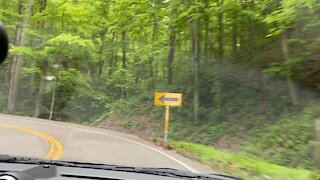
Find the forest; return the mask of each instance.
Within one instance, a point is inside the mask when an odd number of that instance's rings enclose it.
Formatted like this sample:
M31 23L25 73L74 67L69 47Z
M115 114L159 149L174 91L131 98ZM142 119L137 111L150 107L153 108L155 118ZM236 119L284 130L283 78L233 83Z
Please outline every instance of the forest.
M162 137L163 117L164 108L153 107L153 93L158 92L174 92L183 93L183 107L172 109L169 136L173 140L205 145L235 153L241 153L278 165L315 171L320 169L320 146L316 138L315 121L320 115L319 101L320 83L320 2L316 0L15 0L0 0L0 20L5 26L9 34L10 42L10 53L5 63L0 66L0 113L37 117L59 121L74 122L88 125L100 119L106 120L123 119L111 124L128 130L137 131L147 128L145 123L156 124L156 128L146 132L145 136L157 139ZM148 120L139 122L142 117ZM178 143L172 146L183 147Z

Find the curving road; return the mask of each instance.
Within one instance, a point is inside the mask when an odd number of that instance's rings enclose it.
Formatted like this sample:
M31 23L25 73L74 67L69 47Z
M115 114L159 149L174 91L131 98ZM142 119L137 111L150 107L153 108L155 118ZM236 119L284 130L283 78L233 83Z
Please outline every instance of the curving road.
M142 167L161 167L181 169L196 172L211 173L211 169L198 163L184 157L172 151L165 150L135 136L124 133L117 132L105 129L90 127L74 124L46 120L28 117L6 115L0 114L0 154L5 154L41 158L72 161L103 163Z

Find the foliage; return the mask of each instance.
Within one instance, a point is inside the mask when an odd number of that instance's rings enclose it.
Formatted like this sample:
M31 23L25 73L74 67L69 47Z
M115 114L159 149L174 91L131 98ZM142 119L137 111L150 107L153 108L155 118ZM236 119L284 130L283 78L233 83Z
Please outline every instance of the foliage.
M107 114L124 114L128 117L122 125L131 129L130 116L144 114L153 114L156 122L163 118L162 109L153 107L153 93L157 91L183 93L183 107L171 110L173 135L175 139L210 145L214 145L228 135L242 140L245 145L239 145L247 152L281 165L313 169L312 164L312 142L315 138L312 124L319 114L304 118L307 113L303 107L310 107L311 102L317 101L320 88L320 47L319 28L320 7L317 0L264 0L254 1L218 0L197 0L193 1L173 0L76 0L49 0L33 1L30 13L26 1L1 0L0 5L0 19L6 24L11 43L10 55L7 62L0 67L0 79L2 83L0 97L0 112L48 118L53 113L53 120L70 121L88 124ZM294 119L300 119L305 123L299 123ZM271 147L269 151L261 151L267 147Z
M245 151L251 154L253 154L267 160L268 161L283 165L287 165L295 167L305 167L309 169L313 167L313 161L310 155L314 149L313 145L315 141L314 119L317 117L318 111L315 105L309 107L304 109L300 114L292 115L283 115L282 119L277 122L264 131L258 133L256 137L251 139L251 142L244 147Z
M254 179L305 179L315 179L320 176L314 172L303 169L290 168L266 162L262 160L253 158L240 154L234 154L212 148L207 146L196 144L189 143L185 142L174 141L169 144L173 148L177 151L194 158L199 160L204 163L218 169L220 172L224 173L231 174L238 177Z

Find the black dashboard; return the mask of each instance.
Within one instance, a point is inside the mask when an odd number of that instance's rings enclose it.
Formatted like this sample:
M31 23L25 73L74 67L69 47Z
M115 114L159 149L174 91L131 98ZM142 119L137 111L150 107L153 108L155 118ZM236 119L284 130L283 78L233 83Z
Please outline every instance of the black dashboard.
M109 170L91 167L90 168L78 167L71 167L51 165L42 164L42 165L31 164L9 163L0 163L0 180L25 180L48 179L61 179L70 180L89 179L98 180L102 179L111 180L169 180L192 179L203 179L210 180L208 179L219 180L233 180L234 178L225 176L215 175L208 175L204 176L186 172L181 172L177 174L171 173L164 173L160 170L157 174L155 171L144 171L137 169L134 171L129 168L122 168L111 170Z

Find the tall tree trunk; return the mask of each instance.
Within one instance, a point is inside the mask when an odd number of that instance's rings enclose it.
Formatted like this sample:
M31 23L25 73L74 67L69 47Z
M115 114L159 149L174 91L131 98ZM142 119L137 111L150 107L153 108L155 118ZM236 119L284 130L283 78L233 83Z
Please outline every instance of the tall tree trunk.
M15 55L12 60L11 67L9 85L8 99L7 108L8 112L12 113L15 109L15 105L19 83L20 74L23 63L23 60L21 56L17 56ZM19 46L25 46L26 42L26 35L24 32L28 26L32 8L32 0L28 0L27 2L27 6L25 15L21 29L16 29L16 45ZM18 11L21 16L22 13L23 1L19 0L18 7Z
M111 49L110 55L111 57L110 56L109 71L109 76L111 76L113 72L114 62L116 59L115 55L116 57L117 55L117 50L116 52L113 46ZM116 41L116 36L114 32L112 35L112 43L113 45Z
M214 64L213 70L214 78L212 89L212 90L214 94L213 103L214 103L213 107L214 117L218 117L217 118L221 115L222 115L223 111L223 94L222 89L221 76L221 72L220 68L218 64Z
M56 92L58 84L58 74L56 77L54 90L53 91L51 99L50 111L49 116L49 120L52 120L54 113L53 115L54 111L54 107L56 98Z
M221 9L224 2L224 0L218 0L218 5L220 8L218 15L217 14L218 20L218 29L219 33L218 42L218 59L221 60L223 59L224 55L224 22L223 24L224 18L224 14L222 10Z
M238 45L237 47L238 41L238 36L237 19L237 12L234 12L233 14L232 31L232 58L233 62L236 62L238 58Z
M15 55L9 63L8 62L8 67L6 79L6 87L8 99L7 100L7 110L10 112L12 112L13 106L11 96L12 98L12 85L13 83L11 82L13 78L14 73L15 73L16 62L16 58ZM21 19L23 7L23 0L19 0L17 9L18 13L17 24L15 28L14 38L13 43L16 47L17 46L20 44L21 32L22 26L21 28L22 17Z
M125 69L126 69L127 65L127 60L126 56L127 50L127 40L126 33L124 30L122 33L122 68ZM120 98L123 97L125 98L127 96L127 92L128 92L127 88L125 88L121 87L120 90L119 95L120 93Z
M154 63L155 58L154 57L156 49L156 43L155 45L158 35L158 21L157 12L154 12L153 14L152 35L152 50L151 57L149 59L149 66L150 82L150 90L153 91L155 90L156 86L155 70Z
M175 30L173 25L171 24L169 28L169 43L168 45L169 49L168 58L167 79L167 83L168 85L172 85L173 73L173 69L172 69L175 53Z
M204 50L205 61L208 61L209 55L209 42L210 44L209 35L209 31L210 31L209 27L210 21L210 17L208 13L206 11L205 18L205 29ZM209 0L205 0L205 9L208 10L209 8Z
M193 49L193 62L194 80L194 120L197 121L199 120L199 106L200 102L199 97L200 86L199 77L200 57L200 32L199 27L200 27L198 18L192 22L192 26L193 32L192 30L193 43L192 41Z
M293 80L290 74L287 77L287 81L289 93L291 100L293 105L297 105L298 103L298 95L296 83ZM285 30L281 35L281 43L282 51L286 61L289 61L290 57L290 53L287 41L287 33Z
M167 85L172 85L173 79L173 63L175 56L175 31L174 20L173 20L175 12L174 3L174 1L171 1L170 6L171 13L170 16L169 33L168 38L169 36L168 46L169 50L168 55L167 75Z
M101 76L103 72L104 62L104 48L105 34L104 31L101 35L101 43L102 43L100 48L100 52L99 53L101 57L100 58L98 70L98 74L99 78Z
M126 48L127 46L126 33L124 30L122 33L122 68L125 69L127 65L126 64L126 55L127 51Z
M34 117L39 117L40 113L41 106L42 104L42 100L45 88L45 78L47 74L48 62L48 60L46 59L44 59L41 66L41 74L39 88L38 96L36 101L36 105L34 115Z
M41 106L42 104L42 100L45 88L45 77L47 76L47 72L48 60L49 59L45 58L42 60L41 71L39 87L39 90L36 99L35 106L34 117L39 117L40 113ZM41 0L40 3L40 13L44 11L46 8L46 0ZM45 26L45 22L43 21L41 21L39 27L40 27L39 29L43 31L44 31ZM42 42L42 40L40 40L39 44L43 43Z
M221 114L222 110L222 101L223 97L222 90L222 86L220 76L221 76L220 73L219 64L214 64L214 80L213 84L214 98L214 104L215 102L214 109L215 114L218 118ZM224 1L225 0L218 0L218 5L220 9L217 15L218 21L218 61L223 60L224 56L224 13L222 9L222 8Z
M39 88L38 96L36 101L36 105L34 115L34 117L39 117L41 109L42 102L43 96L45 89L45 77L47 76L48 68L48 60L49 59L45 58L42 61L41 70L41 74ZM52 33L56 30L55 29L54 23L55 25L55 20L53 19L51 19L49 27L51 27L50 30L51 34ZM47 3L47 0L42 0L41 3L41 10L39 11L44 11L46 7ZM45 29L45 22L43 22L41 23L42 27L41 28L43 32ZM55 92L55 89L54 90ZM51 109L51 106L50 107Z

